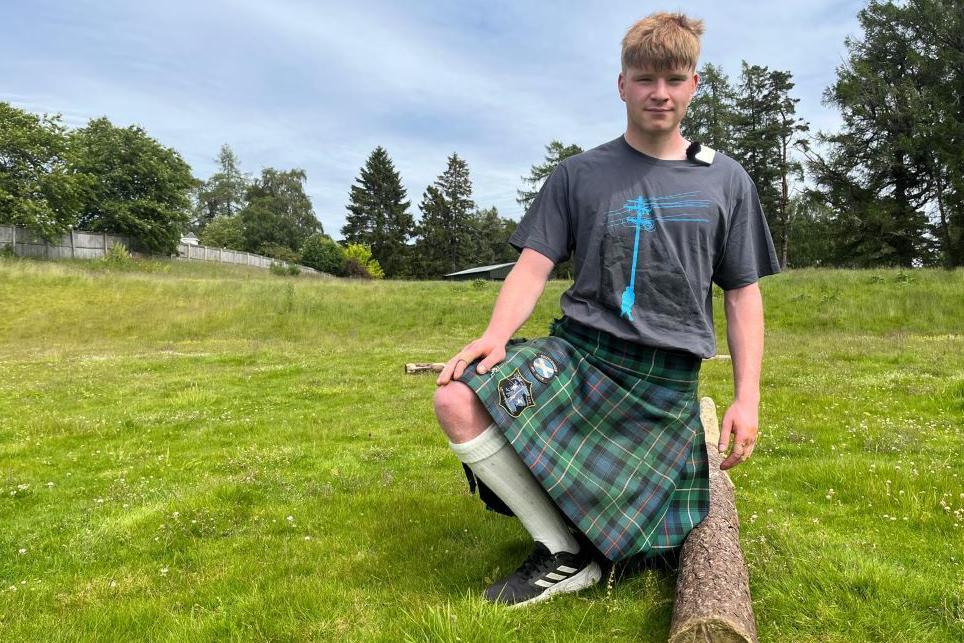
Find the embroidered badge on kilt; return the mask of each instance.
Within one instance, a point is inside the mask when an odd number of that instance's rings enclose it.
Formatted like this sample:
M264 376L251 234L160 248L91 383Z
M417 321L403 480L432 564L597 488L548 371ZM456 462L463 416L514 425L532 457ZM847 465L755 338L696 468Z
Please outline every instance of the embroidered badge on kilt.
M511 417L517 417L527 408L534 406L531 389L532 383L523 376L517 367L510 375L499 381L498 386L500 405Z
M554 361L547 354L541 353L530 363L530 370L537 379L544 383L548 383L557 373L558 369Z

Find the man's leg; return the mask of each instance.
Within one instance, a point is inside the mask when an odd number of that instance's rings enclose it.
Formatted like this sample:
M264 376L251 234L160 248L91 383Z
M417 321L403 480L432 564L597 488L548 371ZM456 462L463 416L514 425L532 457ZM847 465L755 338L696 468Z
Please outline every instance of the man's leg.
M545 600L553 594L578 590L598 582L600 570L597 564L580 553L579 543L570 532L560 512L495 424L473 391L461 382L454 381L436 390L435 408L438 419L450 442L450 446L461 461L469 466L477 477L510 508L537 543L528 560L512 575L488 588L485 596L492 601L518 605Z
M454 381L438 389L435 398L435 410L440 423L450 442L450 446L460 460L471 468L474 474L513 511L536 542L542 542L551 553L562 551L579 552L579 544L569 531L561 514L498 428L473 391L463 383Z

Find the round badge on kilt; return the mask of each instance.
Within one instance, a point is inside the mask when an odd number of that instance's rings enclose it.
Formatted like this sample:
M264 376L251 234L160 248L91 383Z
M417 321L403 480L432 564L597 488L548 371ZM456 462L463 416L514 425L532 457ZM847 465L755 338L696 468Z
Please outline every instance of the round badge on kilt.
M543 383L547 383L557 374L558 368L555 362L547 354L541 353L530 363L530 370L535 377Z

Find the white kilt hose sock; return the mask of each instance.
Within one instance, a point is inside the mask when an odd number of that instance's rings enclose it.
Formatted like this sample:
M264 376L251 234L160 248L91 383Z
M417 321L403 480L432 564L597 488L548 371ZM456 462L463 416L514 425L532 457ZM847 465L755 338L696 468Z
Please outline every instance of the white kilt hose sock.
M476 476L512 510L535 541L542 543L553 553L564 551L572 553L579 553L580 546L568 529L561 514L498 428L493 423L480 435L464 443L449 443L460 461L468 465Z

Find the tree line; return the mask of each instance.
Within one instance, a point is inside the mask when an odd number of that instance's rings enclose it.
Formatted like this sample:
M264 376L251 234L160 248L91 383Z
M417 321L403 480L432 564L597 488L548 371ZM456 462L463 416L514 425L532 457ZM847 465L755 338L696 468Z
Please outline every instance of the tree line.
M733 85L721 68L708 64L701 69L702 84L684 122L684 133L729 154L742 163L754 181L784 266L828 265L853 267L939 265L964 266L964 6L957 0L910 0L900 3L873 0L857 14L863 35L846 39L847 58L837 69L837 80L824 92L824 104L839 110L843 122L839 131L810 133L809 124L796 116L791 73L743 62L739 80Z
M843 123L837 132L811 132L809 123L797 116L792 73L744 62L734 83L718 65L706 64L700 69L701 83L683 122L684 135L732 156L742 164L756 184L783 266L964 265L964 8L957 0L910 0L900 3L872 0L858 15L862 35L846 39L847 59L838 67L836 81L825 91L823 103L840 111ZM220 149L217 169L206 181L196 180L178 152L153 140L139 127L116 128L107 118L93 119L84 127L70 131L57 116L38 116L0 102L0 222L26 225L51 238L75 227L139 237L150 250L171 252L184 231L195 230L203 243L297 261L335 274L431 279L466 267L512 261L517 257L506 241L517 223L475 203L468 163L453 152L442 171L420 197L417 221L399 172L384 147L375 147L349 189L342 244L324 233L305 191L305 171L265 168L254 179L240 171L237 158L227 144ZM527 209L546 178L561 160L583 151L579 146L551 141L542 162L533 165L518 191L518 204ZM569 266L561 265L556 272L564 276Z

